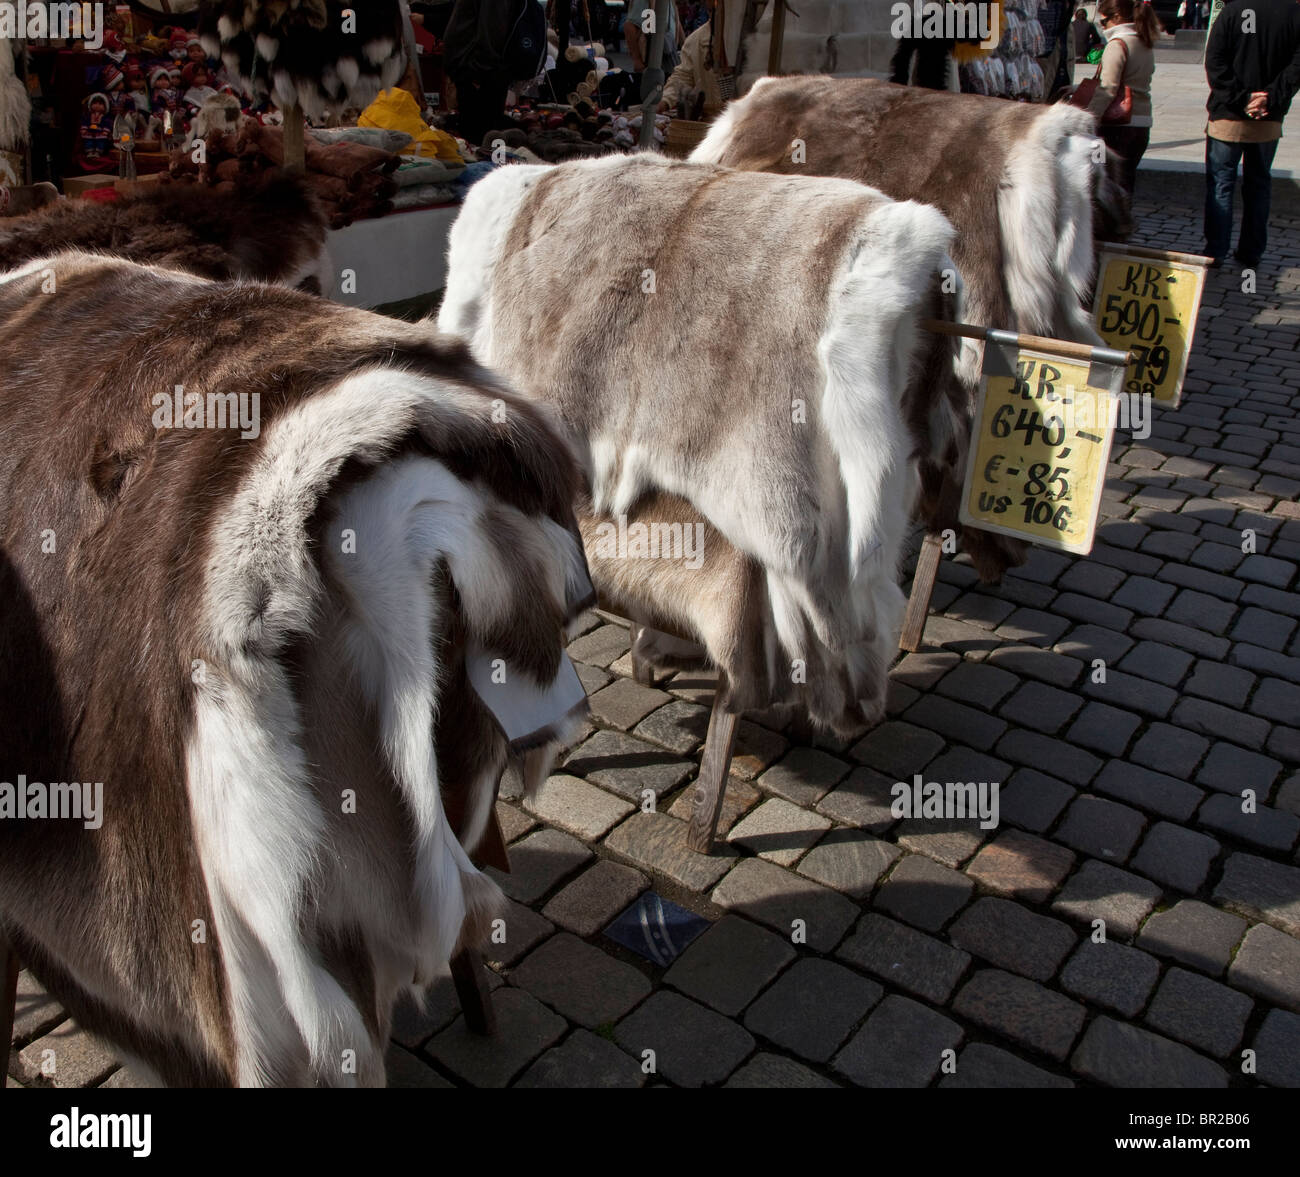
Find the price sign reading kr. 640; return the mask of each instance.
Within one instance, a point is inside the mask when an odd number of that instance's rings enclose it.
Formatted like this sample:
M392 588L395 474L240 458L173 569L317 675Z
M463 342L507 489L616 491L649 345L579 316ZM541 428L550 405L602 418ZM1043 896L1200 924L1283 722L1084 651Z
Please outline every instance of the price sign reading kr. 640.
M1133 358L1126 375L1124 391L1133 395L1149 395L1159 405L1173 408L1178 406L1198 315L1208 258L1140 247L1102 243L1093 313L1096 328L1111 349L1131 351Z
M1117 373L1118 366L1107 369L1032 350L1016 352L1014 374L984 374L960 510L962 523L1074 553L1086 554L1091 549L1114 428L1116 397L1110 390L1089 383Z

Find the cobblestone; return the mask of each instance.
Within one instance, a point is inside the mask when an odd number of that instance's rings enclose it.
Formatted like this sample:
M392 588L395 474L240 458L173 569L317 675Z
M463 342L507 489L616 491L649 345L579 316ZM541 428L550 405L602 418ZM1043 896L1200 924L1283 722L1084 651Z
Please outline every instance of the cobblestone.
M1067 992L1132 1019L1145 1005L1157 981L1160 966L1156 958L1135 948L1111 941L1098 943L1086 937L1061 972L1061 987Z
M972 959L969 955L941 941L879 915L866 914L854 932L836 952L841 958L894 985L936 1004L945 1003Z
M750 1007L745 1016L745 1025L752 1033L802 1057L817 1062L827 1061L866 1014L885 995L882 986L834 962L807 958L795 964Z
M1104 920L1107 937L1115 935L1130 938L1135 934L1142 921L1160 899L1161 890L1148 881L1111 865L1090 859L1069 879L1051 909L1060 914L1089 924L1098 919Z
M669 969L663 980L687 995L728 1016L735 1016L796 957L796 953L789 940L739 917L727 915L691 944Z
M833 1068L860 1086L890 1088L927 1086L939 1071L946 1051L959 1048L963 1036L960 1025L908 998L890 995L876 1008L865 1024L833 1060Z
M1086 1011L1082 1005L1024 978L994 969L978 971L958 994L952 1006L955 1013L1018 1044L1060 1060L1065 1058L1083 1026Z
M1241 1041L1247 1019L1253 1007L1251 999L1215 981L1179 968L1173 968L1165 976L1147 1012L1146 1021L1154 1029L1218 1058L1225 1058Z
M1233 950L1240 941L1247 928L1245 920L1198 901L1184 899L1168 910L1153 914L1144 925L1138 938L1138 946L1160 956L1167 956L1216 976L1222 974L1228 965Z
M1103 1016L1092 1021L1071 1060L1073 1069L1098 1082L1121 1088L1218 1088L1227 1086L1227 1075L1221 1067L1183 1045L1137 1027Z
M751 1035L735 1022L673 992L661 989L619 1023L614 1030L616 1042L636 1058L648 1061L644 1051L653 1051L654 1070L678 1086L695 1087L723 1081L753 1049L755 1044Z

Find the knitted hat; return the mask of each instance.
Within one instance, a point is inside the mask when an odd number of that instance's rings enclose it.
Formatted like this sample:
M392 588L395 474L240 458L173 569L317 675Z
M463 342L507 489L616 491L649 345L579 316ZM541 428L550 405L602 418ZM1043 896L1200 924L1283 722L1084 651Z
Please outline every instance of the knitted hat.
M101 92L95 92L88 95L83 104L88 113L92 103L97 100L103 104L106 112L111 109L111 105L106 95Z
M112 63L105 65L101 73L101 81L105 90L110 92L123 85L124 79L124 72Z
M160 66L152 71L149 75L149 82L152 87L156 87L161 86L165 88L170 82L170 72L167 67Z

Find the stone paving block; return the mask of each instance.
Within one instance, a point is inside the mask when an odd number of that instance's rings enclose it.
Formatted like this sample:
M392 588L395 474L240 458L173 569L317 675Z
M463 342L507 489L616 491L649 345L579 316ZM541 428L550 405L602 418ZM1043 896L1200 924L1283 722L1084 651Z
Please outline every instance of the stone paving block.
M53 1087L63 1089L95 1086L110 1075L120 1064L116 1054L72 1019L68 1019L30 1043L9 1060L20 1083L30 1086Z
M651 986L645 975L635 968L566 932L559 932L529 954L511 973L510 981L529 992L569 1020L592 1029L620 1017L650 993Z
M1275 678L1264 678L1249 705L1252 713L1276 722L1294 724L1300 721L1300 686Z
M1122 671L1169 686L1177 686L1194 661L1193 655L1176 647L1153 641L1141 641L1131 650L1118 665Z
M1249 997L1203 976L1175 967L1166 974L1147 1012L1146 1023L1154 1029L1215 1057L1224 1058L1240 1043L1253 1003Z
M896 782L870 769L858 767L839 786L824 796L817 806L818 811L844 824L856 826L877 834L883 834L899 820L892 815L893 786Z
M1293 591L1285 592L1257 583L1248 584L1240 597L1242 604L1255 605L1273 612L1285 614L1294 617L1300 617L1300 592ZM1283 541L1275 541L1273 545L1274 549L1280 548Z
M615 825L635 810L635 805L579 778L563 774L549 776L533 798L524 798L524 806L531 813L552 825L558 826L588 842L597 841Z
M880 915L870 913L863 916L854 932L837 951L838 956L891 984L937 1004L946 1003L958 981L970 963L970 955L938 940Z
M385 1054L385 1068L388 1088L409 1089L452 1088L453 1086L429 1065L428 1061L395 1044L390 1044Z
M1143 816L1136 810L1090 794L1082 794L1074 800L1054 836L1058 840L1084 853L1116 862L1125 862L1141 835L1145 822Z
M898 780L909 780L912 774L923 771L925 767L944 747L944 737L934 732L902 721L887 721L877 726L851 749L850 754L854 759ZM971 669L991 669L972 665Z
M1009 671L989 664L963 662L943 678L935 688L938 693L946 697L991 710L1020 684L1017 676Z
M982 821L994 818L991 791L989 797L988 819L982 819L978 816L943 818L903 818L891 834L903 848L924 855L949 868L957 869L974 855L991 831L982 828Z
M1294 845L1300 833L1300 816L1258 804L1251 813L1244 811L1245 800L1217 792L1205 801L1198 814L1198 822L1203 827L1274 851L1287 851Z
M965 622L990 628L996 628L1016 607L1014 603L982 592L968 592L960 595L943 611L946 616Z
M606 724L624 730L632 728L657 708L671 701L671 697L666 692L645 686L628 679L617 679L609 685L589 697L588 702L594 717Z
M553 925L524 904L512 901L508 903L504 916L504 942L490 942L481 947L487 960L503 966L510 966L554 931ZM494 868L489 868L488 873L495 874Z
M1075 1086L1070 1080L1043 1070L1000 1048L981 1043L971 1043L964 1048L958 1058L955 1072L942 1077L938 1086L946 1088L989 1089L1067 1088Z
M1075 861L1075 855L1064 847L1016 830L1003 832L993 843L984 847L966 869L966 873L979 884L1001 895L1037 903L1046 902L1068 874Z
M1084 624L1076 627L1063 639L1057 642L1053 648L1056 653L1077 659L1089 666L1094 659L1101 658L1109 664L1117 661L1136 643L1127 634L1097 625Z
M925 646L930 648L943 647L960 657L976 661L980 660L999 644L998 638L981 626L932 614L927 620L923 632L922 639Z
M1166 822L1159 822L1149 830L1130 866L1160 883L1191 895L1200 890L1219 851L1219 842L1205 834Z
M779 734L753 722L742 720L737 726L730 771L731 776L751 782L784 756L790 747L789 741Z
M660 745L679 755L689 755L702 745L707 735L709 708L702 705L690 703L680 699L674 699L641 720L632 730L633 735Z
M575 838L559 830L541 828L510 847L510 874L505 874L493 867L488 867L485 872L497 882L508 897L524 904L533 903L592 858L592 852Z
M1046 684L1032 682L1023 684L999 709L999 714L1013 724L1050 734L1058 732L1084 704L1076 693L1064 691Z
M771 1089L836 1088L840 1086L803 1065L779 1055L763 1052L759 1052L752 1057L723 1084L723 1088L764 1088Z
M1109 598L1126 579L1122 571L1084 559L1080 559L1073 562L1059 579L1057 585L1061 590L1099 598L1104 600Z
M890 672L892 680L922 691L928 690L961 661L957 654L943 650L925 650L905 655Z
M533 818L515 806L503 801L498 801L495 806L495 813L502 832L503 838L507 845L536 827L537 823Z
M1029 768L1019 768L1012 774L1006 786L1000 793L1001 820L1038 833L1046 831L1075 796L1077 791L1063 782Z
M1224 573L1231 571L1239 565L1244 557L1239 546L1235 547L1224 544L1211 542L1202 542L1192 554L1190 558L1192 564L1215 572Z
M1037 679L1059 687L1069 687L1077 680L1084 665L1076 658L1052 651L1029 645L1010 644L999 647L989 655L987 662L990 666L1006 670L1016 675Z
M1004 721L979 710L937 695L924 695L904 713L908 722L933 730L948 740L988 751L1007 727Z
M566 773L582 777L636 804L641 804L643 792L649 788L658 798L676 788L695 771L695 765L647 742L621 732L603 730L597 732L571 753L564 765Z
M893 870L888 878L880 887L874 899L875 906L907 922L930 931L937 931L965 905L974 891L974 885L966 876L921 854L913 854L905 857Z
M1096 919L1104 919L1107 938L1131 938L1161 897L1160 889L1147 880L1105 863L1090 859L1069 879L1052 907L1053 912L1089 925Z
M754 919L787 937L792 935L795 920L802 920L808 945L819 952L828 952L838 943L857 915L857 906L838 893L765 861L751 858L742 860L712 893L712 902L723 908Z
M1187 560L1201 542L1198 535L1165 530L1152 532L1140 543L1140 549L1143 553L1167 559L1180 561ZM1210 484L1200 484L1202 488Z
M804 959L796 963L750 1006L744 1020L748 1030L784 1049L815 1062L826 1062L867 1013L884 995L883 987L836 963L818 959Z
M927 1086L939 1071L946 1050L957 1050L963 1038L961 1027L949 1019L908 998L892 995L878 1005L864 1025L833 1060L833 1068L859 1086L890 1088Z
M660 874L691 891L703 892L714 886L736 861L736 852L724 843L716 843L711 855L700 854L686 845L687 824L666 814L638 812L611 833L604 842L607 849L629 860L643 869Z
M1079 688L1085 695L1111 705L1144 714L1156 719L1162 719L1168 716L1178 699L1178 693L1171 688L1122 671L1107 668L1104 681L1094 681L1092 674L1085 677Z
M1277 589L1286 589L1294 578L1296 570L1295 564L1289 561L1277 559L1261 554L1249 554L1237 570L1237 574L1241 579L1265 584Z
M162 1087L160 1082L132 1067L121 1067L99 1085L100 1089L157 1089ZM427 1084L431 1086L452 1086L444 1081L440 1081ZM395 1086L390 1073L389 1086ZM18 1085L10 1080L11 1085Z
M1137 1027L1103 1016L1092 1021L1071 1060L1072 1069L1090 1079L1114 1087L1127 1088L1218 1088L1227 1086L1228 1077L1223 1068L1183 1045Z
M1022 608L1015 611L995 632L1003 639L1044 647L1050 647L1069 629L1069 621L1056 613L1050 613L1039 610Z
M676 993L661 989L615 1027L615 1040L636 1059L644 1059L644 1051L653 1050L656 1072L677 1086L694 1087L718 1083L730 1075L754 1048L755 1042L750 1034L734 1022Z
M832 826L829 820L809 810L800 808L781 798L769 798L753 810L732 828L728 836L728 841L779 865L791 866Z
M1141 576L1131 576L1110 598L1110 604L1141 614L1152 616L1159 616L1168 604L1175 592L1174 586L1152 578Z
M1178 562L1171 562L1161 569L1157 575L1160 580L1235 602L1241 594L1243 586L1239 580L1195 565ZM1238 560L1228 566L1233 568L1240 558L1238 551ZM1220 547L1212 544L1203 547Z
M897 847L864 831L834 829L799 862L798 873L858 900L865 899L875 887L880 878L900 856L901 852Z
M727 781L716 832L719 839L723 839L735 822L762 800L763 796L754 785L731 776ZM695 788L689 786L676 796L667 811L672 817L688 823L693 815Z
M589 697L613 680L614 676L606 670L580 662L575 662L574 665L585 694Z
M1268 734L1268 725L1267 721L1243 714L1239 711L1205 700L1185 697L1175 708L1172 721L1176 725L1211 736L1217 740L1237 741L1255 746L1263 746Z
M1210 741L1204 737L1166 723L1152 723L1140 737L1129 754L1129 760L1183 780L1187 780L1210 746Z
M1300 763L1300 728L1284 727L1280 725L1274 727L1270 733L1266 747L1268 751L1289 763Z
M1191 817L1204 797L1203 791L1188 784L1182 779L1120 760L1111 760L1093 782L1092 788L1098 793L1137 805L1169 818L1184 821Z
M426 988L418 1002L408 993L401 993L393 1008L392 1040L413 1051L430 1038L433 1034L449 1025L461 1012L460 1001L449 973L437 978ZM504 980L494 969L484 968L482 972L490 991L504 985Z
M1070 742L1104 754L1121 755L1133 735L1144 721L1141 716L1097 702L1090 702L1070 726L1065 737Z
M1013 729L999 741L995 751L1002 758L1036 768L1045 766L1051 768L1052 774L1070 784L1086 785L1102 766L1102 761L1090 753L1056 738L1022 729Z
M1144 618L1136 619L1131 629L1133 636L1139 639L1146 639L1180 647L1202 657L1222 659L1227 656L1231 644L1226 637L1218 636L1220 631L1208 632L1168 618Z
M728 1016L736 1017L797 955L789 940L736 916L726 915L689 946L666 973L664 980L689 996Z
M1040 1052L1059 1061L1065 1058L1082 1028L1086 1013L1084 1006L1029 980L995 969L984 969L977 972L958 994L952 1006L953 1012L1018 1044Z
M1280 648L1289 638L1296 626L1296 621L1284 615L1252 606L1244 609L1233 626L1230 635L1233 640L1257 644L1270 648Z
M605 927L649 885L646 877L634 869L606 859L600 859L556 894L544 907L542 913L545 918L581 937L591 937Z
M605 624L577 639L566 648L573 661L606 668L630 649L630 643L627 627L621 625Z
M1231 958L1232 951L1241 940L1248 927L1245 920L1195 900L1182 900L1169 910L1154 913L1144 924L1137 941L1138 946L1157 955L1169 957L1216 976L1223 973Z
M1194 672L1183 687L1185 692L1235 707L1242 707L1255 681L1255 676L1249 672L1240 668L1202 660L1198 662Z
M1040 981L1049 980L1074 946L1077 937L1068 925L1033 912L1013 901L989 897L977 900L957 921L949 931L949 937L955 945L1000 967Z
M777 764L761 775L757 781L759 788L800 806L813 807L840 781L849 773L851 766L843 761L818 750L796 746Z
M1295 814L1300 815L1300 772L1292 774L1279 786L1275 800L1276 807Z
M513 1086L520 1088L600 1089L642 1087L646 1078L636 1060L609 1041L584 1029L578 1029L559 1045L549 1050L533 1063Z
M1264 1019L1251 1045L1256 1054L1257 1077L1260 1081L1276 1087L1300 1088L1300 1016L1280 1010L1271 1010Z
M23 1043L42 1036L52 1030L68 1016L58 1001L49 994L29 970L23 969L18 975L13 1026L13 1042Z
M1247 853L1233 853L1226 861L1221 879L1214 893L1214 899L1229 909L1254 919L1260 919L1272 924L1292 936L1300 937L1300 869L1277 863Z
M1062 971L1061 986L1067 992L1131 1018L1141 1011L1155 986L1161 967L1156 958L1135 948L1111 941L1097 943L1085 937Z

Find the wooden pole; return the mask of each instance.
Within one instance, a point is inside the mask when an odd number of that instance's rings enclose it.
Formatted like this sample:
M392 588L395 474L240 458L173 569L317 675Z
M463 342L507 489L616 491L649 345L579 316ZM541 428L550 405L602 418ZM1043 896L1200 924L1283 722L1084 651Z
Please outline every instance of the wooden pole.
M773 19L767 73L775 77L781 73L781 65L786 17L786 0L773 0L776 6L773 13Z
M919 555L902 627L899 646L905 651L914 652L919 651L942 552L941 536L932 532L926 535Z
M1108 360L1119 354L1105 348L1033 335L1004 332L996 332L1008 342L1013 342L1017 348L1049 351L1064 358L1086 363L1091 363L1098 359ZM933 333L989 341L990 329L966 324L928 319L921 322L922 328ZM1124 360L1126 364L1132 361L1131 353L1127 353Z
M284 147L284 167L287 172L299 174L305 172L305 121L301 107L295 103L284 111L283 137Z

